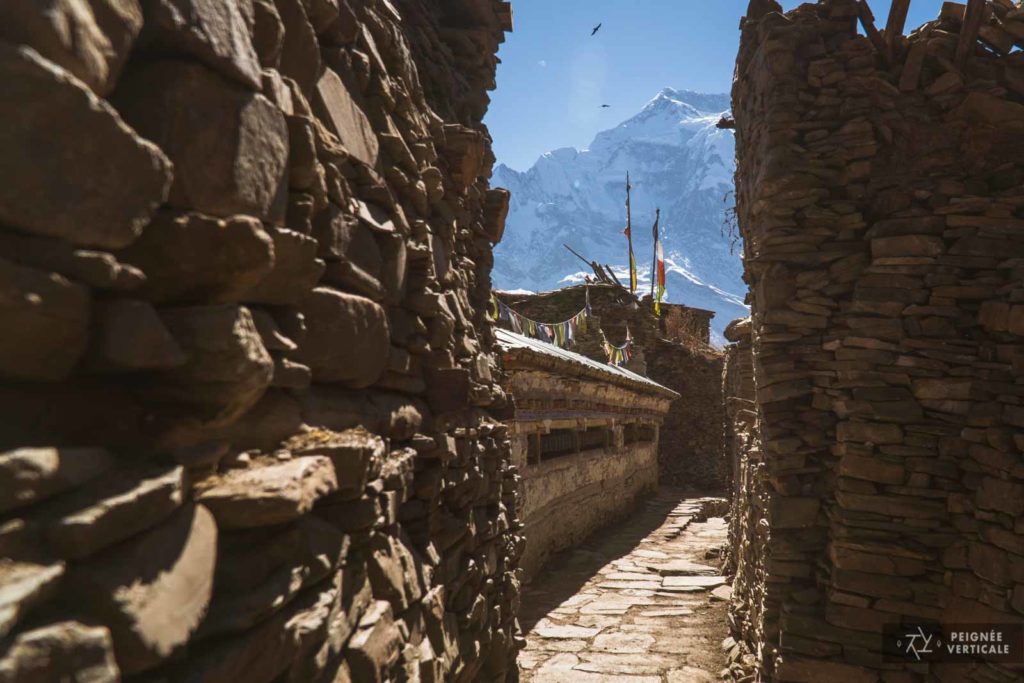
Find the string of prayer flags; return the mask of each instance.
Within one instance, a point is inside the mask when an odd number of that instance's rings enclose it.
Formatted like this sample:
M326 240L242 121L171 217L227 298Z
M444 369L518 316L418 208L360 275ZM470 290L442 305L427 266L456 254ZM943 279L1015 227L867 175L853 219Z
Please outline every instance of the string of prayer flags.
M626 341L620 346L612 345L602 333L604 349L608 357L608 364L619 366L623 365L631 359L633 355L633 339L627 325L626 330Z
M516 333L550 343L563 348L571 347L580 333L585 333L587 328L587 321L590 315L589 290L587 290L587 305L569 319L556 323L544 323L536 321L521 315L502 302L493 293L491 299L491 315L494 320L506 323Z

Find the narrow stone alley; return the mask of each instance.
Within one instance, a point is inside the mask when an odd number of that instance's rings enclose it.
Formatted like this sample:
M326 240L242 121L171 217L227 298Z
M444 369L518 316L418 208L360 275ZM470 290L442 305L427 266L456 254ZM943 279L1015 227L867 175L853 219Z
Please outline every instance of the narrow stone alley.
M727 636L726 608L730 590L719 570L727 535L724 499L687 497L671 489L661 489L625 521L598 532L580 546L556 555L522 595L521 622L528 644L519 657L521 680L536 683L601 683L619 681L630 683L710 683L717 680L726 663L721 645Z

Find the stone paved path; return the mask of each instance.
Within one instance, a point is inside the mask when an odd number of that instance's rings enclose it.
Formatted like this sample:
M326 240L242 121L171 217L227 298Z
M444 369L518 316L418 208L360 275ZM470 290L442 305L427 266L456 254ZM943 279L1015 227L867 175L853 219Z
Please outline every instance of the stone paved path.
M719 681L719 672L727 665L720 645L727 635L726 604L729 588L718 571L718 552L726 541L726 522L721 516L704 519L707 514L721 514L724 506L718 499L684 498L680 493L662 489L624 522L598 532L581 546L554 557L524 593L520 622L527 633L527 647L519 654L521 681L535 683L711 683Z

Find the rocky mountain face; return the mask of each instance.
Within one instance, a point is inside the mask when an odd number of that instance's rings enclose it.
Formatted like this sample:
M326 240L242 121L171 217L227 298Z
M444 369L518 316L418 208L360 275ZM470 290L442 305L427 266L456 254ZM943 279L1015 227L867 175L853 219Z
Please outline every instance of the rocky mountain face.
M651 232L656 207L661 209L661 234L666 253L668 301L717 311L712 327L717 341L730 320L746 315L739 244L732 244L726 225L726 209L732 205L734 158L733 133L715 127L722 113L729 109L729 95L663 89L637 114L610 130L599 133L586 151L567 147L544 154L529 170L522 173L500 164L495 170L492 184L510 189L512 197L505 235L498 247L492 276L496 288L543 290L582 280L587 268L561 245L565 242L590 259L610 264L622 278L627 272L627 242L622 233L625 223L625 181L627 169L631 178L634 247L639 266L641 292L649 291L653 242Z

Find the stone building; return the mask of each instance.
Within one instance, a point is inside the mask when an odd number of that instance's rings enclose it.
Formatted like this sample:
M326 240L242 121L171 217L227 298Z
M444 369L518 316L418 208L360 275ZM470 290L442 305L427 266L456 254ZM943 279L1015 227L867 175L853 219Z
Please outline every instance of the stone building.
M543 322L555 322L567 319L583 308L589 295L593 316L587 331L579 336L572 350L603 363L608 360L603 344L605 337L616 346L625 343L627 327L632 338L634 355L625 367L679 393L680 399L671 404L661 434L659 452L660 479L663 483L709 492L724 491L727 486L722 441L723 420L721 387L722 354L707 344L712 312L669 303L660 319L653 314L649 296L639 301L627 291L614 285L592 284L575 286L537 294L499 293L501 300L521 314Z
M594 531L631 513L640 499L658 487L659 430L677 393L630 371L593 360L558 347L501 329L496 334L506 377L504 386L515 406L507 419L512 446L512 460L523 480L518 512L527 542L520 563L528 578L535 575L552 553L579 543Z
M711 341L710 332L710 321L716 315L714 311L687 306L682 304L668 303L660 304L662 311L659 321L659 325L663 338L684 343L695 341L705 346L710 346ZM650 297L644 297L645 302Z
M903 37L901 17L891 17L886 35L877 31L863 2L823 0L785 12L773 0L753 0L744 19L733 92L737 145L737 209L753 311L748 329L737 329L727 377L744 377L752 367L752 381L731 381L731 422L749 435L733 447L742 487L737 486L733 553L740 571L733 609L735 632L750 651L764 681L1019 681L1022 665L993 660L965 663L882 656L886 625L1024 624L1024 266L1024 183L1020 151L1024 142L1024 66L1018 49L1024 25L1019 9L1002 2L945 3L940 18Z
M278 682L501 681L514 666L522 539L514 505L518 485L505 426L494 416L505 408L487 310L492 244L501 238L509 194L487 187L493 158L483 118L494 79L497 46L511 26L510 4L496 0L11 0L0 3L0 635L0 680L12 683L54 681Z

